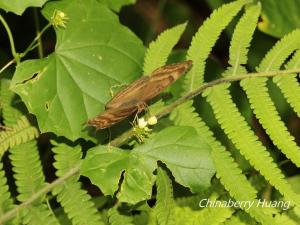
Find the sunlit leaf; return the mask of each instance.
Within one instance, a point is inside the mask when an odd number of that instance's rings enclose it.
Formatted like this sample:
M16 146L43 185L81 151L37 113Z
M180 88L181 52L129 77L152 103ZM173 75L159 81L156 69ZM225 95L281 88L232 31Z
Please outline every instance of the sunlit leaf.
M209 186L211 177L214 173L214 167L210 155L210 148L204 141L200 139L195 130L191 127L176 127L174 126L157 133L154 137L144 144L130 151L122 150L118 148L103 146L98 146L89 150L86 157L83 161L81 172L82 175L89 177L93 184L97 185L105 195L112 195L117 191L121 175L124 173L124 177L118 195L119 201L134 203L150 198L153 184L155 179L153 172L157 166L157 161L163 162L171 171L177 182L189 188L194 192L198 192Z
M18 66L12 82L11 88L21 96L29 111L37 117L38 124L42 132L54 132L59 136L64 136L72 140L82 137L87 138L88 131L84 125L88 119L95 116L103 111L105 103L111 98L110 89L113 85L129 83L141 74L141 68L144 52L144 48L141 41L130 31L119 23L117 16L104 5L94 0L71 0L67 1L55 1L48 4L44 10L44 15L49 19L55 10L61 11L69 18L66 24L66 28L56 28L57 41L54 53L43 59L27 60Z

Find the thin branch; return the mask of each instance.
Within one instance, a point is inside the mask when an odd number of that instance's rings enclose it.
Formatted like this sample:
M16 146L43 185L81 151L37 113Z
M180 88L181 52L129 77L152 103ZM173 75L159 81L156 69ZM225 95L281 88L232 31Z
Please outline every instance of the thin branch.
M0 73L0 74L4 71L11 65L17 61L14 59L13 59L11 60L5 65L1 68Z
M11 210L4 214L0 219L0 225L4 224L7 221L11 219L15 216L23 209L30 205L35 201L41 197L39 196L41 196L49 192L54 188L62 184L69 178L78 173L80 168L79 167L75 167L70 170L64 175L60 177L53 182L49 184L48 183L45 187L38 191L25 201Z
M9 40L12 54L16 62L20 61L19 60L19 57L17 52L16 52L13 36L11 31L7 23L1 14L0 15L0 20L4 27L8 35Z
M45 31L53 25L50 23L48 23L37 35L26 49L23 53L22 52L20 56L21 58L23 57L29 52L33 49L33 47L39 46L37 45L37 41L38 42Z
M300 72L300 68L295 69L266 72L254 73L243 74L234 76L230 76L218 79L204 84L194 91L191 92L175 101L169 105L163 108L156 116L159 119L168 114L175 108L178 106L200 94L206 90L207 89L214 86L226 83L228 83L236 81L240 81L240 80L253 77L254 78L265 77L273 77L278 75L282 76L282 75L299 73ZM114 146L119 146L123 144L131 137L132 137L133 133L132 128L110 142L109 145Z

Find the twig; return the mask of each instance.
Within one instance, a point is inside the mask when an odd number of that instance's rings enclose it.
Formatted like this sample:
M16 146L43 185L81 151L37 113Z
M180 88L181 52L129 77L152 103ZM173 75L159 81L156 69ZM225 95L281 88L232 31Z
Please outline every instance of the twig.
M13 59L11 60L5 65L1 68L0 73L0 74L4 71L11 65L17 61L14 59Z
M64 175L60 177L53 182L51 183L46 185L45 187L38 191L25 201L6 213L0 218L0 225L4 224L7 221L11 219L18 214L21 210L25 208L31 204L41 196L51 191L53 188L58 186L64 183L66 180L79 172L79 166L77 167L75 167L70 170Z
M191 92L175 101L169 105L163 108L156 116L158 119L168 114L175 108L178 106L200 94L207 89L214 86L226 83L237 81L248 78L269 77L274 77L272 76L291 74L299 73L300 72L300 68L295 69L266 72L254 73L243 74L234 76L230 76L218 79L204 84L194 91ZM121 135L110 142L109 145L114 146L119 146L126 142L133 134L132 128Z
M0 15L0 20L4 27L8 35L9 40L12 54L14 58L17 63L19 62L19 56L17 52L16 52L13 36L11 31L7 23L4 18L3 18L1 14Z

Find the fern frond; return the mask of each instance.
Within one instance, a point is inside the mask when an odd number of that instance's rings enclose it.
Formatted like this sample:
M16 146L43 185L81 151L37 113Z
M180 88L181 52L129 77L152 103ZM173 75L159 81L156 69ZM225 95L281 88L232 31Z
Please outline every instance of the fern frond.
M257 224L248 214L244 213L241 211L239 212L238 212L228 220L223 224L225 225L255 225Z
M59 225L59 223L55 217L52 213L47 207L46 205L42 204L41 204L37 206L30 206L27 210L26 208L25 213L23 218L23 222L24 224L33 225Z
M0 92L1 104L3 108L2 113L3 113L4 123L6 126L10 126L14 125L23 114L21 112L17 107L18 105L21 101L16 94L9 89L11 81L7 79L2 79L1 82L1 88Z
M200 225L217 225L221 224L231 217L234 212L234 210L230 208L224 207L211 207L213 208L207 207L209 208L205 208L199 212L199 215L197 224Z
M169 178L167 174L163 169L159 167L157 170L157 178L156 182L157 186L157 200L155 208L157 217L158 224L161 225L168 225L175 224L174 217L174 213L172 212L174 209L175 204L174 203L172 183L171 179Z
M226 73L234 76L235 75L240 74L244 72L244 70L242 70L240 65L247 64L247 56L249 49L250 43L252 39L254 31L256 27L261 8L260 4L257 5L253 5L246 9L246 11L240 20L235 28L230 45L229 54L229 63L232 67L230 73Z
M108 210L109 221L110 225L133 225L132 218L127 216L122 215L116 210L118 209L112 208Z
M204 94L211 105L218 121L222 128L233 143L253 166L283 195L290 201L299 205L300 203L300 197L293 191L291 187L284 178L284 176L273 161L273 160L266 148L259 142L257 137L248 125L233 102L227 89L228 85L218 85L220 86L213 87L207 90Z
M37 137L39 133L36 127L32 126L28 120L25 116L21 116L23 117L20 117L16 124L11 126L12 127L8 127L6 131L4 131L0 132L0 156L3 155L6 150L22 143L28 142L28 141L32 140Z
M173 111L170 117L175 123L176 125L180 125L191 126L195 128L199 136L206 140L209 145L210 145L212 150L211 155L213 159L216 171L217 176L226 189L228 190L231 196L238 201L255 201L257 192L251 185L243 174L237 163L232 159L230 152L226 151L225 147L219 142L214 138L213 134L202 120L194 110L193 106L191 101L183 104ZM271 216L267 215L264 208L260 208L252 207L249 212L251 216L264 224L273 224L272 223L273 220ZM268 223L266 221L271 221Z
M6 212L12 208L13 204L13 202L10 195L9 190L7 183L7 178L6 180L5 174L3 169L3 165L4 164L0 163L0 218Z
M296 143L293 136L289 132L283 121L282 121L270 96L266 84L267 78L250 78L242 81L241 84L247 95L251 104L250 105L258 119L276 146L294 163L300 168L300 147ZM300 47L300 30L297 30L287 35L273 47L262 61L257 71L271 71L278 70L289 55L293 53L296 49Z
M17 197L18 200L22 202L26 200L42 188L45 184L45 180L40 159L38 150L35 141L30 141L16 146L10 149L10 153L9 157L11 160L13 167L12 169L14 173L14 177L16 181L17 190L19 194Z
M100 213L98 213L96 208L90 197L86 191L81 189L81 185L78 181L80 175L74 176L66 181L63 186L60 187L53 190L53 194L57 196L57 200L62 206L67 215L72 221L72 225L80 225L84 224L93 225L100 225L104 223L102 223ZM82 156L80 147L72 148L64 144L59 144L53 148L54 155L55 161L54 166L57 170L56 175L59 177L63 175L72 168L80 165L81 156Z
M184 89L187 93L194 90L201 85L204 81L205 60L207 59L211 50L221 33L237 13L241 10L242 6L250 1L245 0L239 0L234 2L224 5L212 13L209 19L207 19L194 36L192 40L190 48L188 49L187 56L188 59L193 60L193 66L186 76Z
M300 100L299 102L300 90L299 83L296 77L297 76L295 73L294 75L282 76L275 76L273 79L274 83L280 88L283 94L287 101L291 106L300 118ZM298 50L294 55L293 57L286 66L286 69L300 68L300 50Z
M186 27L186 23L184 23L176 26L170 29L165 30L163 33L161 33L155 41L151 42L146 52L145 59L143 67L144 75L148 75L157 68L162 66L166 63L167 59L173 48L179 40Z

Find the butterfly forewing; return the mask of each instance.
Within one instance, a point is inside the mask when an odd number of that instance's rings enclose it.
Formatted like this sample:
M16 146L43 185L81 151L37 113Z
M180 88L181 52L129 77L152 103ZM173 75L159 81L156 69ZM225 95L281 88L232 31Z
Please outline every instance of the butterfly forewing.
M107 128L117 123L126 118L135 112L143 110L145 108L146 102L150 100L158 95L165 89L173 83L186 72L192 65L192 61L188 60L183 62L164 66L159 68L152 72L151 76L144 76L137 80L132 83L113 97L105 106L106 110L98 116L88 121L88 125L96 126L96 129L102 129Z

